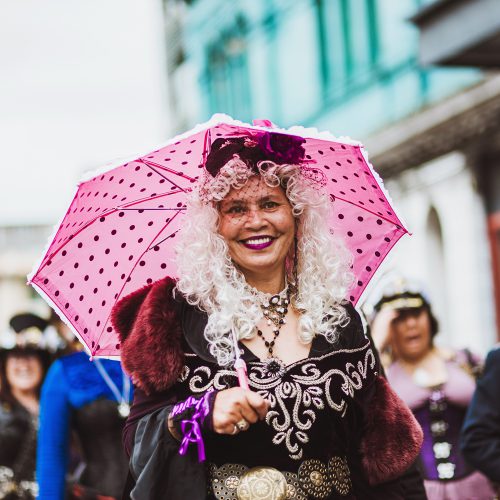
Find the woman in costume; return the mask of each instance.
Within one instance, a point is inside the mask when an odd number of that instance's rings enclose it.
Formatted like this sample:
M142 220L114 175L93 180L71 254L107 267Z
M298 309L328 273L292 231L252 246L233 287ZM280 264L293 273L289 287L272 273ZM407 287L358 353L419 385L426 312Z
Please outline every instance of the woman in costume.
M467 350L453 351L434 346L434 338L438 331L438 323L432 312L430 303L421 292L404 281L400 281L389 285L375 307L376 314L372 326L372 335L386 365L386 375L391 385L412 410L424 432L424 440L420 457L420 464L429 500L464 499L490 500L495 497L488 479L467 463L460 451L460 431L475 388L475 379L480 369L480 361Z
M35 466L40 389L50 359L48 353L43 347L43 331L47 324L45 320L31 313L23 313L11 318L10 325L16 336L16 342L13 347L1 349L0 354L0 498L11 500L31 500L37 496L37 485L35 481Z
M121 443L121 435L128 412L131 398L131 382L122 370L119 362L103 359L90 361L86 352L78 351L61 357L52 364L42 388L39 437L36 468L40 491L38 499L43 500L83 499L88 500L107 499L120 499L127 473L127 461Z
M134 499L199 499L426 498L410 465L419 453L422 432L411 414L380 375L380 367L354 306L343 299L351 282L350 255L327 225L331 204L319 180L304 165L303 139L264 131L253 136L214 140L205 164L205 175L188 200L185 226L177 236L177 264L179 279L166 278L125 297L113 310L113 323L121 338L122 361L136 387L134 402L123 437L130 457L130 497ZM239 378L233 366L246 362L248 376Z

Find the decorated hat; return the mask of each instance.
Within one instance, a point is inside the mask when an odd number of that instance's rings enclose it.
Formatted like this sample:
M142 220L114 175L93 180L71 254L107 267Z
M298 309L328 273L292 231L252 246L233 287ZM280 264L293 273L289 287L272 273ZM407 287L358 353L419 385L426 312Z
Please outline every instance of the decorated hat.
M399 276L391 276L378 290L378 294L374 299L370 318L373 319L377 313L386 308L399 311L422 310L426 310L429 316L430 322L431 335L432 339L439 331L439 322L433 312L430 299L422 284L414 280Z
M45 349L46 345L44 335L44 331L48 324L48 321L37 315L29 312L13 315L9 321L11 331L10 340L8 334L0 347L4 349Z
M396 309L415 309L430 305L422 286L415 282L403 277L398 277L388 282L382 289L379 297L374 306L375 313L385 308Z
M390 275L383 278L372 295L371 300L365 305L364 309L368 316L371 316L386 308L397 310L406 309L419 309L423 307L430 308L430 301L422 285L415 281L399 275Z

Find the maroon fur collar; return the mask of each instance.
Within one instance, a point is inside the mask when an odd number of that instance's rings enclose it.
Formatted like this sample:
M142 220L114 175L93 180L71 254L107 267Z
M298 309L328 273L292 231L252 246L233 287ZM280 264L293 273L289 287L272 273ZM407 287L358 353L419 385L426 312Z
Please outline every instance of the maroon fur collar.
M134 384L148 393L165 390L174 384L177 379L183 365L184 359L181 343L182 335L180 320L180 310L181 304L174 299L173 292L175 281L168 277L136 291L119 301L113 309L111 318L114 328L119 334L121 345L121 360L124 368L132 377Z

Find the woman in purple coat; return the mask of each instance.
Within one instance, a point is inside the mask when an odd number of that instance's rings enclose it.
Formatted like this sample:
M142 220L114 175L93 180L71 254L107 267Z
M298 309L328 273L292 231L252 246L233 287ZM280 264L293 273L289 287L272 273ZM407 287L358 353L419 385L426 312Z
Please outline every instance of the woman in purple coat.
M420 456L420 463L428 498L432 500L472 500L491 500L494 494L488 479L472 467L464 458L460 450L460 431L475 388L475 376L480 363L468 350L454 351L435 347L433 340L438 330L438 323L425 296L409 287L407 283L400 283L388 289L375 307L376 315L372 324L372 336L385 362L388 380L398 394L412 410L424 432L424 441Z

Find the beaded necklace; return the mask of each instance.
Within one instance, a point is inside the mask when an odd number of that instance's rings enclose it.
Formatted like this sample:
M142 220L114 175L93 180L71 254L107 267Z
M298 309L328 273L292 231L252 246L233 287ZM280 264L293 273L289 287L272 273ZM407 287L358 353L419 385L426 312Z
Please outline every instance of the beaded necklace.
M272 340L267 340L264 336L263 332L259 329L257 331L257 335L263 340L268 351L268 358L276 358L273 354L275 344L280 332L281 327L286 323L286 316L290 302L290 289L287 285L286 289L278 294L272 296L265 302L260 305L263 314L266 319L269 326L273 325L273 336ZM285 296L283 298L283 292L285 292Z

